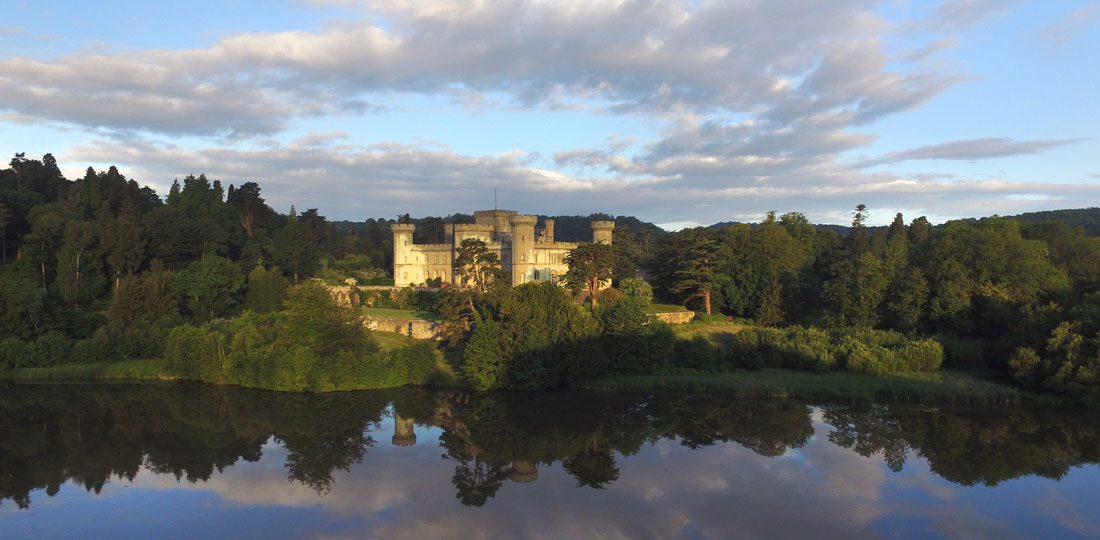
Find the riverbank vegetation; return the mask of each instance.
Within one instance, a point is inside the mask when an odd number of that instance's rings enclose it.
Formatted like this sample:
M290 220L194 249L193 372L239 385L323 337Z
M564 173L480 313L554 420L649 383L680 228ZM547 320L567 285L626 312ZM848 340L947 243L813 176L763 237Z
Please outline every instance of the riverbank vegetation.
M629 217L594 216L616 221L613 245L581 243L561 284L530 284L512 289L492 254L474 242L460 246L454 274L468 279L465 286L429 290L372 288L393 278L390 222L412 222L408 215L359 223L329 222L316 209L280 214L266 204L256 183L224 187L200 175L174 182L164 199L112 168L69 181L49 154L37 161L18 154L0 174L0 372L39 377L47 367L74 374L128 373L289 390L323 390L417 384L460 377L478 389L531 389L668 376L729 379L729 373L765 370L933 379L942 367L1082 402L1100 403L1100 239L1076 223L1091 223L1083 213L1051 215L1064 221L1018 221L997 217L932 226L923 216L906 223L899 213L889 227L867 227L868 209L858 205L846 235L812 224L799 213L769 214L758 224L732 224L667 233ZM432 344L387 342L387 348L361 326L363 310L374 315L400 313L440 323L446 356ZM443 242L444 218L416 219L416 242ZM695 322L674 330L651 315L683 309L699 310ZM588 218L558 217L559 239L583 230ZM454 214L446 222L465 223L472 217Z

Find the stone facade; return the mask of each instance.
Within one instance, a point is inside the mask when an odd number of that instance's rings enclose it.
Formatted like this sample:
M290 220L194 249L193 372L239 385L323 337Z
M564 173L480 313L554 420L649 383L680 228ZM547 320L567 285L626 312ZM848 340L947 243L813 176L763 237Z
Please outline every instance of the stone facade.
M577 247L576 243L554 241L554 220L546 219L544 228L536 229L537 216L520 214L510 210L486 210L474 212L475 224L445 224L445 233L451 243L437 244L415 244L413 240L414 224L392 224L394 252L394 281L396 286L410 286L425 283L428 279L441 278L444 283L455 283L454 263L456 249L466 238L475 238L484 241L488 249L498 255L502 269L510 275L514 286L533 281L552 281L569 270L564 260L567 253ZM593 232L593 241L611 244L614 221L593 221L591 225Z

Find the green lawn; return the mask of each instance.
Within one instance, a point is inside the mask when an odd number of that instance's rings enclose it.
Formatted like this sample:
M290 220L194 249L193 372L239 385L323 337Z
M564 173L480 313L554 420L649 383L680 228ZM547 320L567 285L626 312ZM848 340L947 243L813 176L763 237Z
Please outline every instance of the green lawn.
M407 318L431 321L438 321L438 315L431 312L412 310L393 309L389 308L365 307L361 309L364 315L371 315L381 317Z
M672 325L673 332L681 339L692 339L699 336L703 337L724 351L728 350L734 335L746 327L735 322L723 321L721 322L691 322L686 324Z
M378 342L382 350L388 351L400 348L416 342L413 338L404 335L388 332L376 331L371 334L374 339Z

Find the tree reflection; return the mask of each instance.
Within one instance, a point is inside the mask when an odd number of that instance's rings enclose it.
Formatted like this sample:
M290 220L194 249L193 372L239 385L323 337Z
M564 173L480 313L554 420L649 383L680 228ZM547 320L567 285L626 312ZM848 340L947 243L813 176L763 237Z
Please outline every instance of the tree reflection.
M9 384L0 389L0 498L27 509L34 489L54 496L64 482L73 481L97 494L111 478L133 479L143 467L190 482L206 481L240 460L258 461L268 440L278 441L287 449L286 476L323 494L333 489L337 471L350 471L377 443L373 434L384 419L394 422L393 449L419 444L415 426L435 426L444 458L455 463L451 479L458 501L467 506L483 506L499 492L505 482L538 482L540 469L559 462L580 488L607 489L620 479L619 459L629 459L646 445L661 440L675 440L688 449L732 441L764 457L775 457L806 444L814 432L809 405L787 400L761 401L603 392L477 393L415 389L324 394L292 394L188 384ZM1093 415L1074 411L1024 408L933 407L869 405L823 405L822 418L831 428L827 440L864 456L881 455L891 470L900 471L913 453L927 459L932 471L957 484L993 484L1030 473L1059 479L1073 466L1100 461L1100 426Z
M596 489L602 489L619 478L620 474L614 456L614 450L602 446L597 439L593 438L590 444L580 451L566 458L562 462L564 469L577 480L577 487L590 487Z

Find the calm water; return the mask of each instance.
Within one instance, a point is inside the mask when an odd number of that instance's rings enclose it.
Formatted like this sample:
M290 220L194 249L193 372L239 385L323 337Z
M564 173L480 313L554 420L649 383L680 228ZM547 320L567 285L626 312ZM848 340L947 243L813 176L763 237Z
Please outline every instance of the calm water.
M843 538L888 537L1004 538L1100 538L1100 423L1095 415L1080 412L1016 408L974 408L808 404L789 401L739 401L720 398L598 393L473 394L409 389L307 396L177 384L0 385L0 537L5 538L730 538Z

